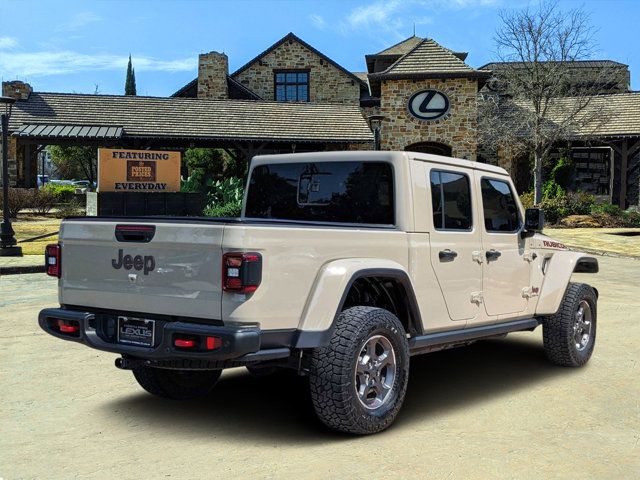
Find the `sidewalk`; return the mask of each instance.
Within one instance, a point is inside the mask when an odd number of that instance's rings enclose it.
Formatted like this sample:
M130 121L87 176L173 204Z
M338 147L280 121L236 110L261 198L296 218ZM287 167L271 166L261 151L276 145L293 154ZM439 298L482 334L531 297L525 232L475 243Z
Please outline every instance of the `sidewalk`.
M45 272L45 266L44 255L26 255L22 257L0 257L0 276L4 275L17 274L32 273Z
M568 249L581 251L594 254L640 259L640 228L573 228L569 229L557 228L545 228L543 233L548 236L567 245Z

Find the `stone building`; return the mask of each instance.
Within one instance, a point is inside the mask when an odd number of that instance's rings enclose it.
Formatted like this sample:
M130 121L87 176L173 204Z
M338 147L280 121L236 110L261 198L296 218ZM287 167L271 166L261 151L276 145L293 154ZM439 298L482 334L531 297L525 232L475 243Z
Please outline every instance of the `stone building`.
M213 51L199 55L197 77L169 97L129 97L109 95L87 95L32 92L30 86L21 82L3 82L3 94L18 98L11 120L10 175L12 184L29 187L36 185L36 153L50 144L113 146L140 148L167 147L182 149L197 146L224 148L233 155L247 160L257 153L293 152L346 149L373 149L376 145L382 149L416 151L483 161L498 162L483 151L478 134L478 102L487 91L508 95L508 87L499 83L499 73L505 64L492 63L476 69L465 63L467 53L449 50L432 39L413 36L379 52L365 55L366 71L352 72L290 32L233 72L229 72L227 54ZM616 113L614 122L575 145L577 158L587 158L588 171L609 172L598 177L597 182L606 182L607 198L622 205L638 203L640 160L640 92L629 92L630 76L627 65L608 60L572 63L571 83L597 82L604 69L615 70L614 81L602 85L603 94ZM519 163L506 157L501 163L518 178L520 190L529 189L530 173Z

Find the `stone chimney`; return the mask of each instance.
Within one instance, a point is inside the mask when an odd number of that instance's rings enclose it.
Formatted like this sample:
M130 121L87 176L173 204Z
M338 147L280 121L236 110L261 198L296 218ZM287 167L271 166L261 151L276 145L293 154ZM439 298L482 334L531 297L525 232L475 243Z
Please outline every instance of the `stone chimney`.
M2 96L10 97L19 100L24 100L28 99L33 90L31 86L27 83L20 81L16 80L14 81L2 82Z
M228 57L223 53L213 51L208 53L199 55L198 75L197 84L197 97L209 99L228 99L228 87L227 83L228 69Z

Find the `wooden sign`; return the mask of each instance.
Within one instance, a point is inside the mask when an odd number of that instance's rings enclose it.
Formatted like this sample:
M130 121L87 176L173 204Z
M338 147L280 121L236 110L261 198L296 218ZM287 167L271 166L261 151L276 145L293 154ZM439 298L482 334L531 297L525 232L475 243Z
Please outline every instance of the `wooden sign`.
M180 192L180 170L181 156L180 152L168 151L134 150L116 149L98 149L98 191L105 192L109 191L122 192L128 191L149 192Z

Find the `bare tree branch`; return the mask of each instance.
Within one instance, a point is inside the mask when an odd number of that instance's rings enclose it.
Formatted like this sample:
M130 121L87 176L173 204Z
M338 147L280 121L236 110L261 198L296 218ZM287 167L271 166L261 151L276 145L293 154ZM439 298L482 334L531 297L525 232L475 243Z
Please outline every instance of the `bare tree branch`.
M586 136L607 120L608 113L604 107L604 101L592 106L593 101L617 83L614 70L604 64L594 68L577 70L575 62L587 59L593 52L593 29L590 25L588 16L581 8L560 12L555 1L545 1L535 10L503 11L500 15L502 24L495 34L498 56L501 63L491 82L498 87L493 92L483 93L480 103L479 129L482 144L491 148L508 149L513 152L531 151L535 155L534 175L535 199L538 204L542 196L542 161L558 142Z

